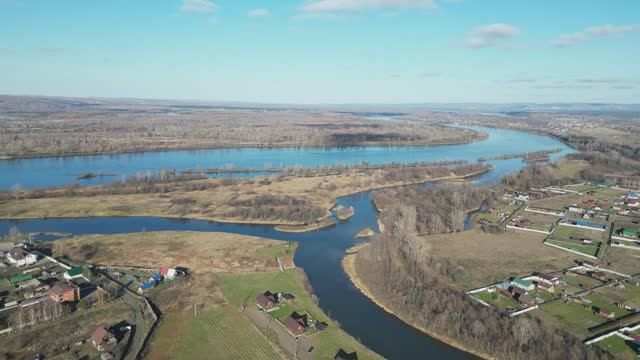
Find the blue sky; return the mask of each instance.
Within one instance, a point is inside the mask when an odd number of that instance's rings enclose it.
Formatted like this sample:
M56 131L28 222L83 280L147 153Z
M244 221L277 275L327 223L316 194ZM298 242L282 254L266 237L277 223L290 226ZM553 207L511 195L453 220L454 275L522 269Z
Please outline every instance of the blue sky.
M118 97L300 103L531 102L602 102L637 103L640 98L640 0L241 0L0 0L0 93L93 97Z

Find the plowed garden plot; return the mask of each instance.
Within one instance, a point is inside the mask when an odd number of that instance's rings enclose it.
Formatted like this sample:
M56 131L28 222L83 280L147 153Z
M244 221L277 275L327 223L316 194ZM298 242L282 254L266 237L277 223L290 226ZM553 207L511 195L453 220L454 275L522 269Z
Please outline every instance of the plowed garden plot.
M151 350L146 359L246 359L269 360L281 358L272 345L254 326L246 317L230 305L224 305L198 313L195 317L194 312L187 312L167 314L156 335L156 339L162 339L162 341L152 343Z

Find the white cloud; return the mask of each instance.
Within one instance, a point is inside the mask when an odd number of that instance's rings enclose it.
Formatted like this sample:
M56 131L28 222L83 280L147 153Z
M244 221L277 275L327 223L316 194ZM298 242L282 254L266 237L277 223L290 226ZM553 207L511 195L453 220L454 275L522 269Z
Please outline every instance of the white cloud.
M602 84L640 84L639 80L629 78L613 77L592 77L588 78L579 78L574 81L579 83Z
M584 33L575 33L573 34L569 34L560 36L552 42L553 46L558 47L568 47L584 41L586 40L586 37Z
M190 12L209 13L213 12L217 9L217 5L211 1L207 0L183 0L181 10L186 12Z
M585 32L593 36L610 36L614 35L623 34L635 31L640 30L640 24L622 25L618 26L609 24L605 25L599 26L589 27Z
M269 15L270 13L270 11L268 9L264 8L257 8L259 9L254 9L248 12L248 16L251 17L265 17Z
M493 24L479 27L470 32L465 42L466 46L473 48L480 48L494 46L500 41L506 39L516 36L520 34L520 30L514 26L502 23Z
M636 31L640 31L640 24L620 25L615 25L607 24L605 25L595 26L587 28L582 31L570 34L561 35L552 42L552 45L556 47L569 47L591 39L600 37L621 36Z
M369 10L392 9L432 9L436 7L434 0L309 0L301 9L307 13L333 13L356 12Z

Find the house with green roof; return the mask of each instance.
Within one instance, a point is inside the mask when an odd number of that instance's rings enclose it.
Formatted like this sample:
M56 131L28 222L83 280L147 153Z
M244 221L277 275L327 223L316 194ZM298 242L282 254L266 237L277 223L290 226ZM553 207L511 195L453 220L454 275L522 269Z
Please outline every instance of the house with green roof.
M33 277L33 276L29 274L17 274L9 278L10 285L15 287L17 285L22 282L28 281L34 278Z
M527 291L530 291L535 289L535 285L531 281L520 278L514 278L511 282L512 285L518 287Z
M83 275L84 269L81 267L72 267L72 268L66 271L63 275L65 279L70 280L82 277Z
M625 227L619 230L619 234L625 237L634 238L638 238L638 231L635 229L629 227Z

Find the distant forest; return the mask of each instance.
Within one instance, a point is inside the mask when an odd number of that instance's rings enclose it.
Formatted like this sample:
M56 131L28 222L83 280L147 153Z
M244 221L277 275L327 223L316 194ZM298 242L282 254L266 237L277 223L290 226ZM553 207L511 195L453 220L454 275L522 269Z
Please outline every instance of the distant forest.
M178 105L127 101L92 101L0 96L0 110L10 118L0 121L0 157L17 157L111 153L179 149L195 149L241 147L323 146L406 145L456 143L470 142L485 135L469 129L452 128L419 121L379 121L367 119L350 114L316 110L275 109L261 110L227 108L219 106L182 106Z

